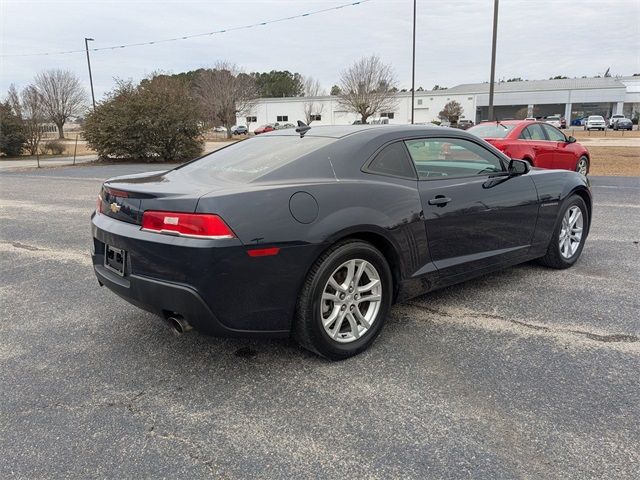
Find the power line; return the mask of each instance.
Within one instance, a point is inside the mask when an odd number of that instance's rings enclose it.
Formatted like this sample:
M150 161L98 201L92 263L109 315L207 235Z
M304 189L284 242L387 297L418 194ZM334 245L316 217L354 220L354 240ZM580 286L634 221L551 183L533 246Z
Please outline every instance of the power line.
M372 0L360 0L354 2L292 16L245 25L222 29L209 32L151 41L118 45L107 47L101 47L89 49L89 51L115 50L124 48L141 46L185 40L200 37L204 37L240 30L263 26L310 16L331 11L338 10L347 7L356 6ZM75 50L51 52L28 53L18 54L0 54L0 57L18 57L41 56L85 53L86 50Z

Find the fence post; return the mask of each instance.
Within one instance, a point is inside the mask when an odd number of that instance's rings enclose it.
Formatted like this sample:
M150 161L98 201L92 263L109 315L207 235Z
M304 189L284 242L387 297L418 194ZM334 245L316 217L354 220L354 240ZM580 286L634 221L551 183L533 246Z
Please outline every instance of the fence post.
M76 156L78 140L78 134L76 134L74 150L73 161L73 165L77 164L76 163Z

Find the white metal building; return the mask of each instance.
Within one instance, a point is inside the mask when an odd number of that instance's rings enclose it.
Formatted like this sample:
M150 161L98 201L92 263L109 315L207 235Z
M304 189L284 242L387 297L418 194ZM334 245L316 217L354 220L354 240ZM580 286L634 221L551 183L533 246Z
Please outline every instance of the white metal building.
M624 113L628 118L640 113L640 77L624 77L619 79L610 78L594 78L505 82L496 84L494 102L497 118L515 118L516 112L526 109L527 115L540 117L557 114L564 116L569 124L572 119L592 115L602 115L609 118L612 114ZM312 112L315 116L314 125L328 125L351 124L359 117L340 106L335 96L313 97L264 98L259 100L248 118L250 131L266 123L294 123L305 118L304 110L307 103L313 104ZM427 91L417 91L415 97L415 123L438 121L438 115L446 103L454 99L463 106L463 117L478 122L488 117L488 83L458 85L447 90ZM397 103L391 112L377 112L377 116L387 116L391 123L405 124L411 121L411 92L396 93ZM247 118L238 118L238 124L247 124Z

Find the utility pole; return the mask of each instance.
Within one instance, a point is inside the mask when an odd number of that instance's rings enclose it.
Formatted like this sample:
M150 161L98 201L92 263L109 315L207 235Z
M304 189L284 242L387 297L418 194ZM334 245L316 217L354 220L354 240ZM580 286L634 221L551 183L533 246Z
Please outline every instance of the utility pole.
M94 39L92 38L88 38L84 37L85 42L85 46L87 59L88 67L90 82L92 98L93 107L94 111L96 106L95 102L94 87L93 88L92 74L90 60L88 45L88 41L94 41Z
M412 59L412 73L411 104L411 124L414 124L415 95L415 56L416 34L416 0L413 0L413 36Z
M488 121L492 121L496 120L494 112L494 92L495 72L496 50L497 36L497 32L498 12L499 0L494 0L493 30L492 46L491 67L490 79L489 94Z

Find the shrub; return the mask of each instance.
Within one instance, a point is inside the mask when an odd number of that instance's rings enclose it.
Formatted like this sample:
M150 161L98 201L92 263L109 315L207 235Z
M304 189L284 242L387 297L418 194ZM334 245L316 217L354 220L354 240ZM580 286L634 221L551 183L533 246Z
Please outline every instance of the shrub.
M64 153L65 149L65 147L63 143L59 140L51 140L47 142L46 143L44 147L44 151L49 153L53 155L60 155Z
M24 133L24 128L21 119L13 113L11 106L7 103L0 103L0 155L15 156L20 155L26 142L26 137Z
M84 127L84 136L91 147L97 151L100 157L139 159L150 161L164 161L187 160L197 156L202 152L203 144L197 106L191 96L187 85L182 79L165 76L159 76L146 79L136 86L129 82L120 82L114 91L109 93L107 99L86 116Z

